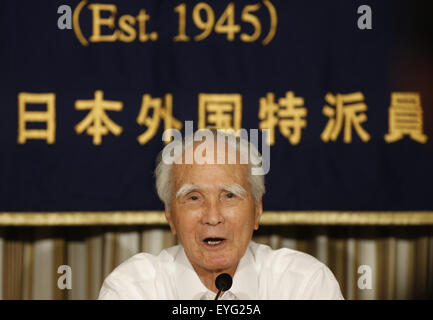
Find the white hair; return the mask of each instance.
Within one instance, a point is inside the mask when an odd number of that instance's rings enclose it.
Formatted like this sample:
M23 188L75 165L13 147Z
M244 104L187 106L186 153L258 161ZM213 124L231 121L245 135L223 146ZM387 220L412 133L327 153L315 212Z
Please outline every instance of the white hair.
M215 140L218 135L225 138L229 146L235 148L236 152L240 154L240 159L247 159L248 171L247 181L256 205L257 205L262 198L265 191L265 181L264 174L252 174L252 169L263 171L261 168L261 156L254 144L245 139L223 131L215 129L202 129L195 132L193 136L205 130L212 132ZM156 187L157 193L161 201L170 209L171 197L173 190L172 168L173 164L171 163L168 164L163 161L163 156L164 150L169 149L174 144L182 144L182 152L184 152L186 141L193 141L193 137L187 137L182 139L182 141L176 140L167 145L157 156L155 173L156 181Z

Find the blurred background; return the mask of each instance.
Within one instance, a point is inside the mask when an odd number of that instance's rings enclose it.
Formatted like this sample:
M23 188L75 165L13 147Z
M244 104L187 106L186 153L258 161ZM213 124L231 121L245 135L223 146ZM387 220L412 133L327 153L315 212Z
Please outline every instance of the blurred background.
M332 268L346 299L433 299L433 42L433 3L427 0L319 1L246 0L242 1L86 1L7 1L0 4L0 28L5 31L0 44L0 299L96 299L104 278L118 265L138 252L156 253L177 243L165 223L162 205L155 192L153 172L157 153L163 148L162 132L173 127L183 132L185 121L192 120L195 128L248 129L270 129L270 171L267 176L262 223L253 240L276 248L287 247L311 254ZM58 267L64 265L72 267L72 289L60 289Z

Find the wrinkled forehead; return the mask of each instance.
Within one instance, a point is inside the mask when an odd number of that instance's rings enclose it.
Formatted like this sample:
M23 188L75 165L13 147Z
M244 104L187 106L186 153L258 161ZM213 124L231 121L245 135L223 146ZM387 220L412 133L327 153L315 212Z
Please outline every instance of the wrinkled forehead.
M204 141L194 142L193 146L185 147L182 156L182 161L179 163L173 163L172 168L172 177L174 181L174 189L176 190L185 184L198 184L210 187L215 187L223 185L238 184L249 190L247 180L249 172L249 168L247 164L240 164L240 152L236 149L236 145L230 144L226 141L219 143L215 140L206 140ZM186 154L191 151L193 154ZM188 163L187 159L191 160Z
M248 172L248 165L234 164L200 164L195 162L192 164L173 164L172 169L172 176L175 186L178 187L184 184L218 185L238 184L244 186L247 184Z

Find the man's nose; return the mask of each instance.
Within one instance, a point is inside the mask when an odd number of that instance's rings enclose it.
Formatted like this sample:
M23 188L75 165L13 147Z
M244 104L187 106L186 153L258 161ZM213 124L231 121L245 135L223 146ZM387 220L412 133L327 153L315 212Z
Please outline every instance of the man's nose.
M202 223L214 226L224 222L224 218L222 214L221 207L218 201L208 201L207 205L205 206L202 218Z

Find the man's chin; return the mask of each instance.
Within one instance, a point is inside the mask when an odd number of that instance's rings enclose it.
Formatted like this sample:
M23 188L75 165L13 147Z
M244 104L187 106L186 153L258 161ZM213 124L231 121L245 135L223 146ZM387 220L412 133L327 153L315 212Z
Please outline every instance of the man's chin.
M215 272L221 272L226 271L232 268L235 264L236 263L233 263L232 259L226 259L228 258L223 259L219 258L221 259L215 259L207 260L205 263L205 268L210 271Z

